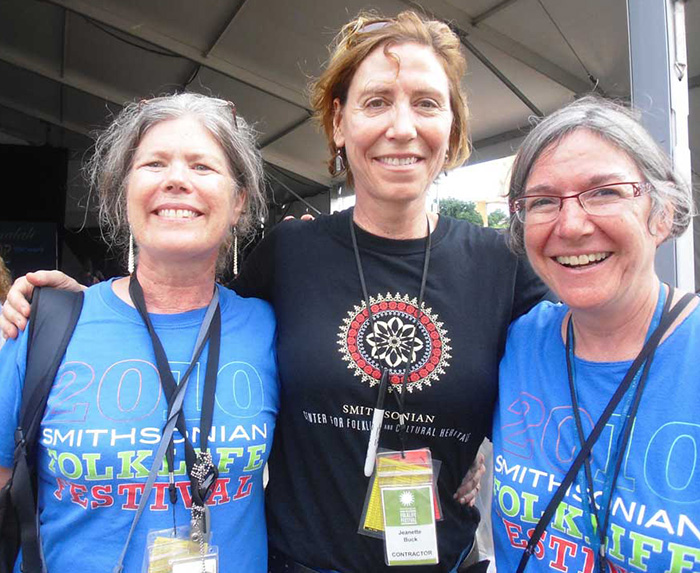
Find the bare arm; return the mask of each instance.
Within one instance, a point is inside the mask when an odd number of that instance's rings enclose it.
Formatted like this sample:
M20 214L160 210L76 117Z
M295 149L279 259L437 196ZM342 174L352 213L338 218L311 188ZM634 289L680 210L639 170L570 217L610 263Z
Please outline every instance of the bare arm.
M25 329L30 313L30 300L35 286L47 286L76 292L86 288L70 277L59 271L38 271L17 279L8 294L6 302L2 305L2 315L0 315L0 328L5 338L16 338L20 331Z
M2 489L6 484L9 480L12 474L12 468L0 467L0 489Z

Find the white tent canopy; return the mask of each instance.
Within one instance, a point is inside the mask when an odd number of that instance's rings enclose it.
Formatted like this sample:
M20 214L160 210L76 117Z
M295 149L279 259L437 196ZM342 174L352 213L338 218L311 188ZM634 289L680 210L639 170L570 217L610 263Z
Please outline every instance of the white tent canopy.
M469 95L474 162L510 155L528 128L532 115L546 114L595 87L609 97L631 98L628 8L626 0L422 0L378 0L371 3L360 0L24 0L0 1L0 142L60 145L76 151L76 159L89 144L89 133L104 123L107 110L116 111L125 102L183 89L216 95L235 102L240 114L258 126L263 156L271 169L299 194L308 197L333 185L325 165L328 150L312 119L305 91L310 78L317 75L327 57L327 46L337 30L363 8L373 8L390 16L404 9L420 7L435 17L451 22L462 38L470 66L464 85ZM686 6L688 65L686 72L690 95L690 149L696 165L700 164L700 104L700 34L700 3L691 0ZM67 224L74 218L82 220L77 198L69 193ZM628 0L632 5L646 0Z

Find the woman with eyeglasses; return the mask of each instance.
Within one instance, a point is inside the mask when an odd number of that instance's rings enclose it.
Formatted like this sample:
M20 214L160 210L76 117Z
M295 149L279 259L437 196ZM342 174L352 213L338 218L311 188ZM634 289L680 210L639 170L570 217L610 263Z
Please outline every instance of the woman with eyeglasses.
M230 257L234 234L246 237L265 211L262 183L262 161L251 129L229 102L196 94L181 94L128 104L98 139L86 170L98 200L105 235L137 264L130 276L104 282L85 290L82 312L49 395L42 421L37 456L39 532L46 569L51 572L231 571L265 573L267 561L267 541L264 508L263 471L270 449L280 399L275 354L275 319L269 303L239 296L215 282ZM0 487L10 479L21 393L26 371L28 337L26 331L19 339L8 341L0 354ZM42 571L25 552L13 567L15 571Z
M698 371L700 364L700 313L697 299L661 283L654 269L654 257L660 244L686 231L693 211L690 188L660 148L626 108L589 95L547 117L528 135L517 154L510 185L512 246L519 252L525 251L534 269L563 303L541 303L511 326L499 379L500 388L494 424L495 481L493 519L497 566L503 571L656 571L680 572L700 570L700 470L697 462L700 454Z
M480 517L460 487L485 435L490 434L499 363L509 323L540 301L547 291L524 260L513 255L499 233L427 211L427 190L441 171L460 165L469 157L466 98L460 85L466 66L459 39L447 25L405 12L392 19L363 14L345 26L334 41L328 65L312 88L312 104L328 138L333 174L346 177L356 194L356 208L309 222L287 222L276 227L249 257L234 288L241 294L259 296L272 302L278 322L278 353L282 403L269 464L270 476L266 498L271 572L377 573L382 571L447 572L479 560L473 537ZM377 530L382 527L381 500L374 494L368 518L363 512L377 449L389 449L413 461L421 448L428 448L435 463L434 526L436 545L415 551L413 493L401 497L406 506L406 548L392 551L422 565L391 567L385 564L389 553ZM16 312L8 308L7 319L23 322ZM27 304L13 298L21 311Z

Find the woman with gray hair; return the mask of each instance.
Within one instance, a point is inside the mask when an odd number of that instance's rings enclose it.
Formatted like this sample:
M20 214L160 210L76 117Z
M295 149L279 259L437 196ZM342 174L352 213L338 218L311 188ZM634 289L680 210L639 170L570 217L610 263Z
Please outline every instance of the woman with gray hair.
M695 571L700 565L700 475L697 464L700 427L697 423L700 320L697 298L661 283L654 270L654 257L659 244L684 232L692 214L691 188L675 171L669 159L627 109L611 102L587 96L544 119L527 137L516 157L510 186L512 246L525 251L534 269L563 303L543 302L511 325L499 380L499 396L494 423L495 489L493 515L496 555L499 571L522 571L530 560L528 571Z
M83 309L47 402L38 449L38 521L48 571L125 572L181 570L167 562L190 559L189 570L215 571L208 562L236 563L236 570L262 573L267 567L267 542L263 496L263 467L269 453L278 407L278 380L274 355L275 323L270 305L258 299L240 297L216 283L216 276L229 256L232 235L246 236L263 214L262 165L252 131L230 102L193 94L180 94L127 105L97 141L86 172L99 199L101 222L112 244L128 248L130 261L138 260L130 276L101 283L86 290ZM10 479L19 402L26 362L27 333L5 344L0 359L0 486Z

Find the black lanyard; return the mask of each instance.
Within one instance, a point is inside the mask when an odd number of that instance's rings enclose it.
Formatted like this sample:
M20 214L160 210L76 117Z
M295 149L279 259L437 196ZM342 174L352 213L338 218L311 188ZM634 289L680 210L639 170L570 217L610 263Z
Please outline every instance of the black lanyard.
M147 311L143 291L134 273L131 277L129 288L130 295L149 332L164 393L169 406L173 404L176 397L186 387L185 383L195 366L208 339L209 345L200 419L200 453L207 454L208 438L211 429L220 351L221 331L221 316L217 295L212 299L201 327L196 348L191 362L181 379L179 385L175 382L166 354ZM186 466L191 483L192 503L202 507L218 476L216 467L205 476L198 477L193 470L199 458L187 434L186 422L182 409L174 413L177 417L176 426L184 441ZM166 452L171 479L171 503L175 501L173 478L173 448L171 443Z
M371 309L371 303L366 284L353 219L354 209L350 214L349 222L352 242L359 278L372 333L376 336L376 331L373 313ZM432 240L429 218L426 214L428 232L427 233L423 267L416 314L411 314L415 324L416 332L418 332L423 311L423 302L428 273ZM399 410L399 435L403 454L405 448L406 425L405 420L405 400L408 376L413 363L413 347L411 347L401 383L401 391L399 395L394 392ZM386 392L387 384L379 383L378 407L383 407L384 396L382 391ZM389 377L385 366L381 366L381 379L385 380Z
M664 335L690 302L694 299L695 295L687 293L667 312L663 314L658 326L649 337L638 355L635 359L592 430L582 445L564 478L553 495L532 533L517 568L517 573L522 573L525 569L530 557L534 554L537 545L560 503L564 498L583 464L587 458L617 406L630 387L633 380L642 366L648 370L655 351ZM673 290L667 295L670 301L673 297Z
M593 535L597 536L596 559L601 573L605 571L606 556L605 547L613 493L627 446L631 435L631 431L647 379L649 370L656 348L653 349L643 366L641 374L635 373L631 385L633 389L632 402L622 414L623 428L612 456L614 463L613 471L606 480L602 500L602 507L598 508L595 499L595 491L589 455L584 461L584 468L588 499L588 506L595 519L595 525ZM568 381L579 442L582 448L585 441L576 388L573 359L575 351L575 338L573 324L573 317L570 317L566 332L566 354ZM647 332L646 341L664 316L668 314L673 294L672 290L664 302L664 286L660 285L657 307ZM659 308L663 303L663 309Z

